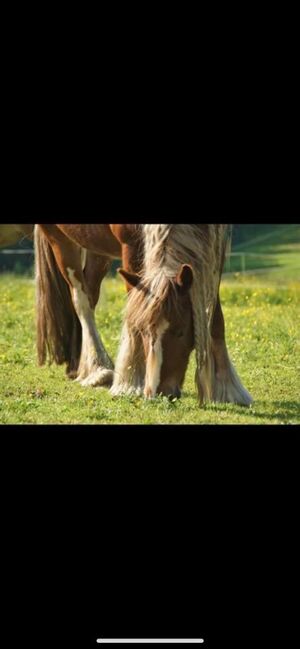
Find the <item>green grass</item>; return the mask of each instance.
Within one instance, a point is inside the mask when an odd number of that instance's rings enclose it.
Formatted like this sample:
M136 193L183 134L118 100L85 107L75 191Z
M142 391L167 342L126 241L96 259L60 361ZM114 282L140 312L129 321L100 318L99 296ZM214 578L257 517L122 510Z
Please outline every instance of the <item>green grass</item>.
M195 366L194 355L191 359L181 400L171 403L165 398L158 398L151 402L138 398L113 399L106 389L84 388L66 378L64 367L37 367L35 345L34 281L11 275L0 275L0 424L47 424L61 423L76 424L250 424L284 424L300 422L300 349L299 334L300 294L299 249L281 253L286 257L282 270L255 276L242 276L238 274L223 281L221 293L225 316L229 352L244 384L256 401L250 409L232 405L214 404L199 408L193 381ZM115 358L117 351L125 297L124 286L120 279L109 278L104 283L100 307L97 312L97 323L108 352Z

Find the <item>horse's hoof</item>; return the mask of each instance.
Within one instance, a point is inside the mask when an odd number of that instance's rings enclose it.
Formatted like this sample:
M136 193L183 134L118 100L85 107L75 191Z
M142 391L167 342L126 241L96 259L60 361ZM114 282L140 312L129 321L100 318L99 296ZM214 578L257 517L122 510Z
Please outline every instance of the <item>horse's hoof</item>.
M67 377L71 380L76 380L78 376L78 372L76 370L72 370L67 372Z
M99 368L90 375L81 381L80 382L83 387L109 387L112 385L114 377L114 371L104 368Z
M110 388L110 393L112 397L135 396L139 397L143 396L143 387L138 386L134 386L127 384L121 384L119 385L112 385L111 390Z

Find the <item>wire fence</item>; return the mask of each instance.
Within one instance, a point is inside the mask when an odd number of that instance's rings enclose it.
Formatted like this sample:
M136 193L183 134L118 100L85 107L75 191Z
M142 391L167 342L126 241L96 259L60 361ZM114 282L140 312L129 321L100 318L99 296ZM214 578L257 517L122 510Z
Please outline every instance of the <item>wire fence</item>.
M34 266L34 250L32 247L27 249L0 249L0 273L11 272L18 274L32 275ZM111 265L110 274L115 274L118 267L120 267L120 260L114 260Z
M227 274L241 273L241 274L261 272L278 266L278 259L270 253L266 253L262 254L258 253L249 253L244 251L242 252L231 252L228 256L225 264L224 273Z
M22 249L0 249L0 272L12 272L21 275L30 275L33 273L34 261L34 252L33 248L26 248Z
M244 252L231 252L227 257L224 270L224 274L232 274L239 273L243 274L261 272L264 270L269 269L278 265L277 261L275 256L267 253L263 254L255 253ZM0 250L0 271L4 272L8 270L16 270L20 272L28 270L33 266L34 260L34 250L29 248L20 250L6 249ZM117 260L113 265L112 271L114 272L119 264Z
M34 255L34 250L29 248L28 249L18 250L12 250L6 249L0 250L0 256L1 254L8 255Z

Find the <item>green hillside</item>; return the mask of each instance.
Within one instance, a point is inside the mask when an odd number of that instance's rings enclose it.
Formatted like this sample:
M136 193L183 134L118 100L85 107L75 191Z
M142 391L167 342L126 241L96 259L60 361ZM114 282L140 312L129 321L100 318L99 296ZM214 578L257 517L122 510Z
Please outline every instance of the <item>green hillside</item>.
M283 274L283 277L287 277L291 280L300 281L300 224L263 224L259 225L235 225L233 231L232 256L226 261L225 272L240 272L243 268L248 272L260 270L278 271L277 276L280 281L280 270Z
M265 253L268 246L279 245L282 243L291 244L300 242L300 224L242 224L242 225L233 225L233 249L237 251L241 249L256 252L263 250Z

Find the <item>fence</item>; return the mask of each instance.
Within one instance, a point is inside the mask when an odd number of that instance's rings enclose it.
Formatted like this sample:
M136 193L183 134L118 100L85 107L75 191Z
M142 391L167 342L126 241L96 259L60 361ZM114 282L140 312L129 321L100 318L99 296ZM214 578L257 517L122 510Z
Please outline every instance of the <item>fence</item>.
M21 274L30 272L33 266L34 258L34 250L30 248L25 249L0 249L0 272L14 272L18 274Z
M278 266L278 261L276 257L270 253L258 254L260 253L237 252L232 252L227 256L224 272L229 274L238 272L242 274L250 273L263 272L264 270L271 269Z
M10 250L8 249L0 250L0 256L1 254L8 255L22 255L27 254L32 255L34 254L34 250L30 248L26 249L20 250Z
M18 274L26 273L31 271L33 267L34 261L34 248L29 248L27 249L0 249L0 272L14 271ZM120 260L114 260L111 267L110 273L114 274L120 265Z
M243 252L231 252L227 258L224 270L225 274L234 273L238 272L244 274L252 272L261 272L264 270L269 269L278 265L276 258L271 254L263 254ZM18 250L4 249L0 251L0 270L17 270L17 272L23 272L30 268L33 264L34 258L34 250L29 248L28 249ZM112 271L113 273L120 264L119 261L113 263ZM20 263L23 258L24 263ZM5 259L9 260L6 264ZM2 257L4 255L4 261Z

